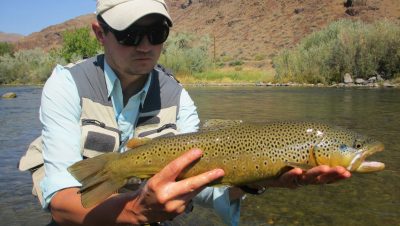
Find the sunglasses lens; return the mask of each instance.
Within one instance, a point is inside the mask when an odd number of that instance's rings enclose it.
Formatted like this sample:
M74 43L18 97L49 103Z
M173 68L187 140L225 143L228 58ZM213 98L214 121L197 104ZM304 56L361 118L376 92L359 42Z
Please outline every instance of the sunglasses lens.
M169 33L169 29L168 25L164 24L159 24L146 28L136 27L132 27L127 30L123 31L119 31L118 33L114 33L119 43L123 45L130 46L138 46L142 40L145 35L146 35L149 41L152 45L156 45L164 43L168 37Z
M143 37L143 35L136 31L132 31L130 32L125 34L125 39L124 37L123 42L120 42L121 44L129 46L138 46L140 43Z
M147 35L151 44L156 45L160 44L165 42L169 34L169 28L168 26L162 27L154 28L150 30L149 31Z

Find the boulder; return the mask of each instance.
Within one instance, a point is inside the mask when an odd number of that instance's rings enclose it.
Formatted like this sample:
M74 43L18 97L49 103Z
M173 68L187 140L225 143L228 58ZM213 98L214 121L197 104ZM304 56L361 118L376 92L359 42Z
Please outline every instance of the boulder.
M12 92L8 92L6 93L5 93L0 97L8 99L16 98L17 97L16 93Z
M384 81L386 82L383 82L383 87L390 88L392 88L396 86L388 81Z
M367 81L361 78L356 78L355 81L356 84L362 85L367 84Z
M346 73L344 76L344 82L345 84L352 83L353 83L353 79L349 73Z
M370 83L374 83L377 82L377 78L378 77L374 76L368 79L369 84Z
M384 80L380 74L377 74L377 80L380 82L384 81Z

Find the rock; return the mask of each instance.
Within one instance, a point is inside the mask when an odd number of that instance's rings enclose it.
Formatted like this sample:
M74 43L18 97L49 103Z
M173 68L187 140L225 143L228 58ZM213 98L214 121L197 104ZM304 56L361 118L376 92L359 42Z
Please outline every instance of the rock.
M383 87L391 88L395 87L395 85L387 81L386 80L383 84Z
M351 8L346 9L345 12L347 15L351 16L355 16L359 15L360 11L359 9L351 7Z
M296 8L294 11L295 14L298 14L304 11L306 9L302 8Z
M375 83L377 81L377 77L374 76L374 77L369 78L368 81L370 83Z
M345 0L347 1L343 1L343 3L344 7L348 8L353 6L353 0Z
M380 82L384 81L384 80L380 74L377 74L377 80Z
M373 88L379 87L380 86L376 83L369 83L365 86Z
M348 73L347 72L344 76L344 82L345 84L352 83L353 83L353 80L350 74Z
M367 81L363 80L365 79L360 78L356 78L355 83L358 84L362 85L367 84Z
M8 99L16 98L17 97L16 93L12 92L8 92L6 93L5 93L0 97Z

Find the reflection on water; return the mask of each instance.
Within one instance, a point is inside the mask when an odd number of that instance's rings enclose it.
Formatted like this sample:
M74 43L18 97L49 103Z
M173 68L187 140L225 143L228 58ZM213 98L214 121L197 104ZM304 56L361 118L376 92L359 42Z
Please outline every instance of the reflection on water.
M201 119L221 118L228 119L241 119L254 122L262 122L278 120L306 120L321 121L339 125L376 138L386 144L386 151L373 157L374 160L386 162L386 171L370 174L356 174L349 180L334 184L322 186L308 186L296 190L278 189L271 189L261 196L249 196L243 201L241 225L400 225L400 142L398 138L400 130L400 89L348 89L326 88L242 87L204 87L202 88L188 88L189 92L197 105ZM41 89L30 87L17 88L16 87L0 88L0 94L9 91L17 92L19 98L12 100L0 100L0 168L2 176L0 178L0 218L3 225L45 225L50 220L48 213L41 211L37 201L30 195L31 183L29 174L16 171L17 162L31 140L40 133L40 124L38 120L38 110ZM183 225L222 225L218 218L208 210L196 207L195 213L179 221Z

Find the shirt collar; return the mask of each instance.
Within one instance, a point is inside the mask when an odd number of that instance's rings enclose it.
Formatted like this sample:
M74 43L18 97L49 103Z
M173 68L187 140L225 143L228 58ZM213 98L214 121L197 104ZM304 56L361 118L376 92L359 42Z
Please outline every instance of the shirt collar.
M104 59L104 71L107 89L108 93L108 97L110 98L116 86L119 85L120 87L120 82L118 78L115 73L108 64L105 58ZM149 75L147 80L141 91L137 94L141 94L141 105L143 106L145 100L148 92L153 75L153 70Z

